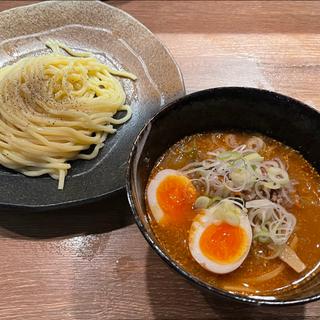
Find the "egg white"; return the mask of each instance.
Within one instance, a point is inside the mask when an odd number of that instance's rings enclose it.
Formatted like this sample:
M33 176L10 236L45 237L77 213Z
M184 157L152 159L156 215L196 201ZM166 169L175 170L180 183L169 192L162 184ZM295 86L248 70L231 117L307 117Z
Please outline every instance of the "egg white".
M190 229L189 238L189 248L192 255L195 260L205 269L214 273L220 274L224 274L229 273L233 271L239 267L243 262L247 256L249 252L252 240L252 231L248 217L244 214L240 214L240 222L239 226L244 230L247 236L246 239L245 248L244 252L238 260L232 263L222 263L208 258L202 251L200 245L200 239L202 235L206 228L213 224L219 224L224 222L215 218L211 210L202 210L194 219Z
M175 170L171 169L166 169L159 171L155 177L151 180L147 189L147 199L149 207L154 217L158 224L161 220L162 220L165 214L163 210L161 208L157 199L157 190L162 181L164 180L169 176L179 176L183 175L179 172Z

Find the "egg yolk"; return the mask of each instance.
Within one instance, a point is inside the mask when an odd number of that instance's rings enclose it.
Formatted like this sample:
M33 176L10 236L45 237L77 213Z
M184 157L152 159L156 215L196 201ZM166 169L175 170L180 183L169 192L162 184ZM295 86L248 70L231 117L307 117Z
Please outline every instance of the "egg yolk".
M202 234L200 240L200 247L203 254L208 258L212 260L216 261L220 263L231 263L236 261L242 256L246 249L246 234L242 228L238 226L233 226L224 222L217 225L213 224L206 228Z
M188 214L192 213L193 205L197 197L197 191L190 180L184 176L167 176L159 185L157 191L157 200L161 208L165 214L165 219L168 220L168 219L178 221L184 219Z

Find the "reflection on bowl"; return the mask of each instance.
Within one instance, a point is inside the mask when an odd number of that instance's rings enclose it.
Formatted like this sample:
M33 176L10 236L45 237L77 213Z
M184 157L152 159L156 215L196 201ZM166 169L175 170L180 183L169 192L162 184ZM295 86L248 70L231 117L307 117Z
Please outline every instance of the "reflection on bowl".
M127 174L127 192L132 211L137 224L144 236L151 246L161 257L165 261L178 272L197 285L211 292L241 301L259 304L283 305L304 303L320 299L320 281L318 277L314 277L298 286L284 292L276 296L271 295L263 295L241 294L224 290L217 286L209 284L190 273L178 263L172 259L155 235L146 214L145 192L151 171L158 160L170 147L183 138L197 133L226 131L230 130L240 132L256 132L275 139L287 145L300 152L309 163L319 172L320 168L320 136L315 133L320 127L320 113L314 109L294 99L275 93L258 89L229 87L225 88L209 89L186 96L170 104L153 118L140 133L132 149Z

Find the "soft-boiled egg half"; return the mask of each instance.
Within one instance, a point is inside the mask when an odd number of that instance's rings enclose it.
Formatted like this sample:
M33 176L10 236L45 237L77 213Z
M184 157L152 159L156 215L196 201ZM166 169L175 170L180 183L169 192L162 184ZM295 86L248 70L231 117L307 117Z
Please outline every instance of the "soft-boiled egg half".
M193 257L201 266L209 271L219 274L223 274L231 272L238 268L246 258L250 249L252 238L252 230L247 215L237 206L235 201L224 199L211 208L202 210L194 219L189 234L189 245L190 251Z
M160 224L173 223L177 223L182 221L192 212L193 206L197 197L197 191L190 179L189 179L178 171L170 169L165 169L158 172L149 183L147 190L147 199L150 210L156 221Z

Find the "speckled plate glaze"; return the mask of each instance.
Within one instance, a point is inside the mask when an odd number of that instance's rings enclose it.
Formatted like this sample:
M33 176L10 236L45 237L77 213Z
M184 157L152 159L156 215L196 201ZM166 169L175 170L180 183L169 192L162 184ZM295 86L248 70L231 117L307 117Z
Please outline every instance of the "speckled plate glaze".
M100 2L92 1L49 1L43 3L12 9L0 13L0 66L10 64L25 56L41 55L48 52L43 43L49 38L57 39L80 51L87 50L92 52L103 62L119 70L125 69L137 75L138 80L134 82L126 79L121 80L127 95L127 103L131 105L133 110L133 115L129 122L118 127L116 134L110 135L107 139L104 147L95 159L88 161L78 160L73 162L65 183L64 191L57 191L57 182L48 176L33 178L26 177L21 174L0 167L0 205L7 206L43 208L63 206L85 202L100 198L122 188L125 183L125 173L128 157L134 140L137 134L146 122L166 104L185 94L182 76L176 64L168 51L149 30L131 16L118 9Z

